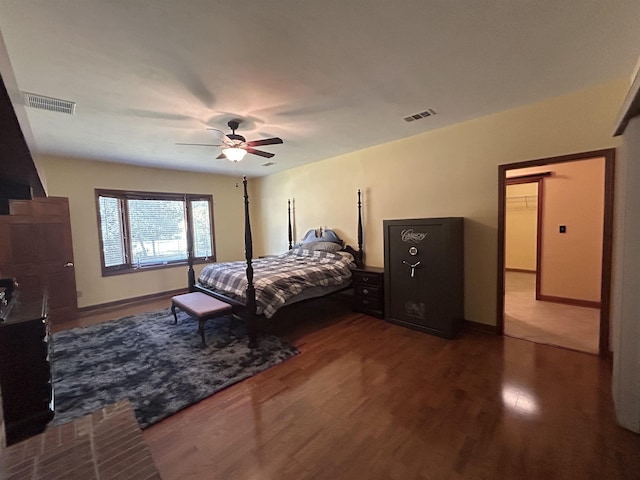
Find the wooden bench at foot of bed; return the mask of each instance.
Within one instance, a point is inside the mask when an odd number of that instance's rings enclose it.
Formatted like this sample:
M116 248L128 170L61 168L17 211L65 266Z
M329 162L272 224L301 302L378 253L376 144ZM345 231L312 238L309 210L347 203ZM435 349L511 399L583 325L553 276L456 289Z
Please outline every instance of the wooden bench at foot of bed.
M206 346L204 331L204 323L208 320L232 313L232 306L229 304L200 292L193 292L172 297L172 303L171 310L174 316L174 323L177 324L176 306L197 319L199 323L198 331L202 339L202 345Z

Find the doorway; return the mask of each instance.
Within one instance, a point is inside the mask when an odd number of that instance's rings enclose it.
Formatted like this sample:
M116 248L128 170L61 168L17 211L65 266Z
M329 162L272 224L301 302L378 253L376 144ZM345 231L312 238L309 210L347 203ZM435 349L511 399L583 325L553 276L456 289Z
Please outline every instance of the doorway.
M6 239L8 255L0 259L0 268L3 276L15 278L23 292L37 292L44 289L48 292L47 299L48 315L52 325L61 324L77 316L77 297L68 199L63 197L46 197L29 200L10 200L11 213L7 215L0 215L0 238Z
M498 297L497 327L500 333L538 342L604 355L609 354L609 318L613 201L614 149L604 150L516 163L499 166Z

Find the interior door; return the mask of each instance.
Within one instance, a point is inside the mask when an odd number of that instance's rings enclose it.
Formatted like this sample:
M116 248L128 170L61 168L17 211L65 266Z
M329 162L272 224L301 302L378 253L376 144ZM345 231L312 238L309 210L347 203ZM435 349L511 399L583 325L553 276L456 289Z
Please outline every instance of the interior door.
M0 277L15 277L21 290L47 288L50 321L56 323L68 321L77 315L77 300L68 199L59 197L50 197L31 200L10 200L10 215L0 215Z

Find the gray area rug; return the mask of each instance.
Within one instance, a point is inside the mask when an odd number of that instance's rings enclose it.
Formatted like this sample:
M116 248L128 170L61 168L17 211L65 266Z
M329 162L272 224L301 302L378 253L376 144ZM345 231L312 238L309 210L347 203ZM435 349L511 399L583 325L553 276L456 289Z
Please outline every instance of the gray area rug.
M134 408L136 417L141 427L145 428L182 409L207 397L222 389L271 367L299 353L298 349L271 335L260 335L258 348L249 349L245 323L227 316L205 322L205 335L207 346L203 348L197 330L198 322L183 312L178 312L178 324L174 325L170 309L126 317L112 322L58 332L53 335L53 361L55 405L55 424L64 423L125 398L129 399Z

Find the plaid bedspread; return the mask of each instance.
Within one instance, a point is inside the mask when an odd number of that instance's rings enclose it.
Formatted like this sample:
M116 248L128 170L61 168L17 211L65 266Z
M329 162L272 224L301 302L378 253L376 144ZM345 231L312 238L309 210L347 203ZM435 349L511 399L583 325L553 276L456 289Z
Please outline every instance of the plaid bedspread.
M334 253L296 248L287 253L274 257L253 260L254 278L253 282L256 292L257 314L263 314L270 319L286 301L309 287L318 286L336 286L347 283L352 276L350 268L356 267L350 257ZM208 264L204 267L198 278L199 283L209 288L229 293L244 300L247 286L245 261Z

